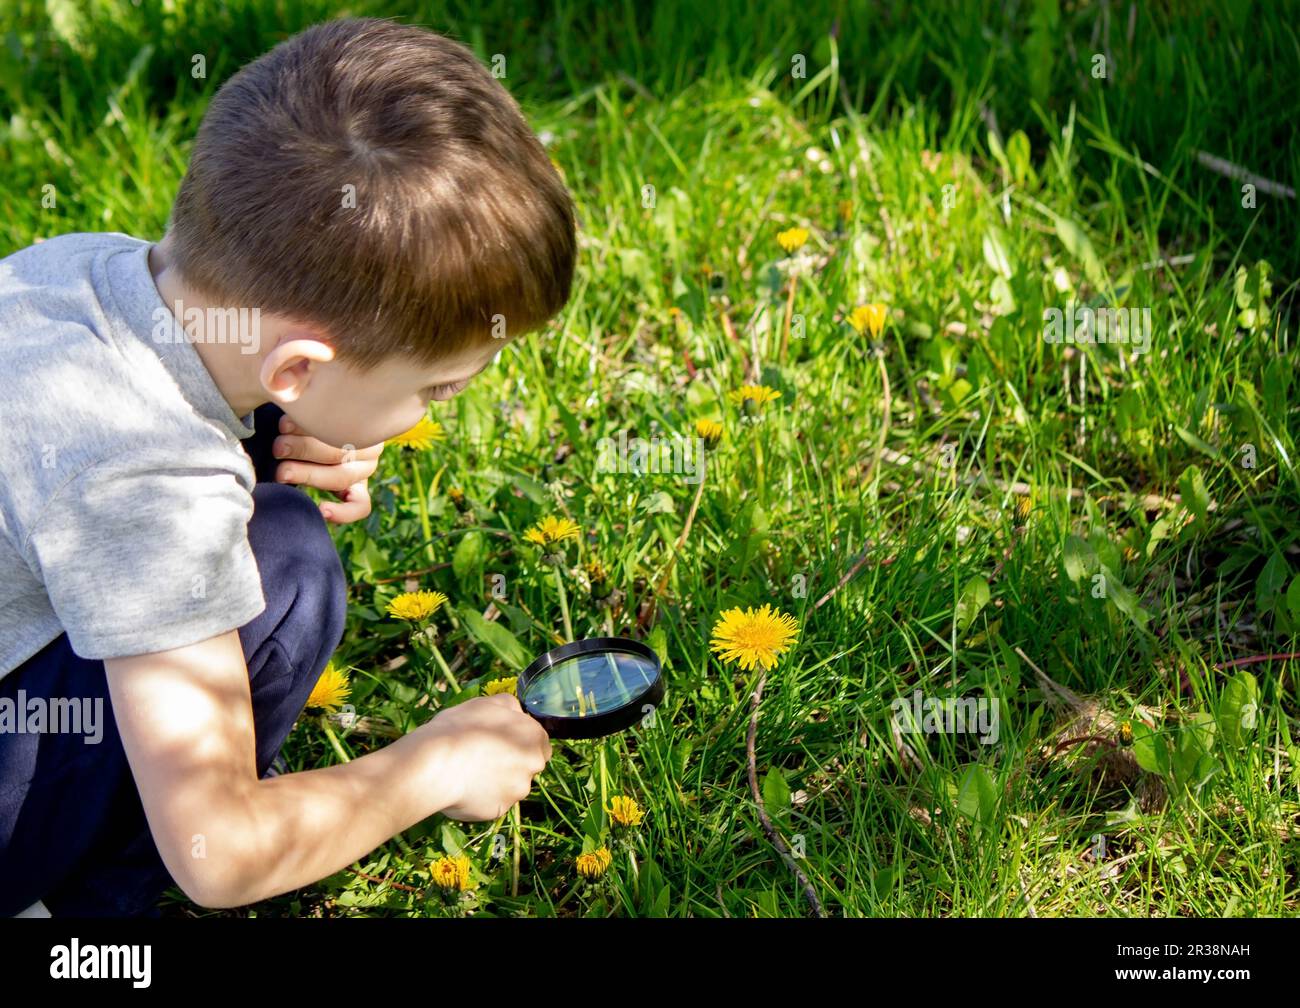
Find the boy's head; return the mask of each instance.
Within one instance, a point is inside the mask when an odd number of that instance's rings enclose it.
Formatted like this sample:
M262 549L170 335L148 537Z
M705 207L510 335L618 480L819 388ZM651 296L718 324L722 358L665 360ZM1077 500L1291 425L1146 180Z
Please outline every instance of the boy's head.
M172 214L167 243L183 282L211 304L254 308L284 322L277 347L262 347L260 379L268 394L305 430L332 444L374 444L416 424L431 398L448 398L515 336L542 327L569 297L575 253L574 213L567 189L511 96L463 45L419 28L373 19L346 19L319 25L283 42L235 74L219 89L206 112Z

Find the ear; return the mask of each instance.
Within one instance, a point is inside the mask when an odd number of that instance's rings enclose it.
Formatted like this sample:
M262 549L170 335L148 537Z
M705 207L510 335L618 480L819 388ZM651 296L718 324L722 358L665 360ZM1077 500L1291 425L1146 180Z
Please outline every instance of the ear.
M280 340L264 358L259 373L261 383L273 402L282 405L298 400L310 385L315 368L334 359L334 350L326 343L307 334Z

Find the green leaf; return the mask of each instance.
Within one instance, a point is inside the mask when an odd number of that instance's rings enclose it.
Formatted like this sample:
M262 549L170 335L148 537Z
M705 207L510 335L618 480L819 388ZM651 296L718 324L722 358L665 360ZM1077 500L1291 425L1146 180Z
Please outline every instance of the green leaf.
M1106 588L1106 597L1121 612L1141 629L1151 619L1151 615L1140 606L1138 598L1108 566L1102 564L1100 569Z
M1205 711L1193 715L1176 733L1171 763L1175 781L1178 785L1196 790L1201 786L1220 768L1210 754L1214 743L1216 723L1214 717Z
M1052 213L1054 230L1068 253L1082 264L1085 275L1093 286L1099 291L1105 291L1108 282L1104 269L1085 231L1072 220Z
M537 481L523 474L513 474L510 481L532 502L542 506L548 502L548 497L544 487Z
M528 653L513 633L499 623L486 620L478 611L468 606L463 605L456 608L467 631L474 639L488 647L497 657L517 672L523 670L531 660Z
M646 638L646 642L651 648L659 659L662 666L666 671L669 667L669 662L666 632L662 624L657 623Z
M1271 267L1267 261L1261 260L1248 270L1243 266L1239 266L1234 281L1234 290L1236 305L1239 310L1238 323L1241 327L1250 330L1265 328L1270 324L1271 314L1268 302L1272 292L1272 287L1270 279Z
M997 810L997 791L993 781L986 769L981 764L971 764L964 776L958 790L957 805L958 811L980 825L986 827L992 825Z
M765 776L762 783L762 792L765 806L768 814L774 818L785 815L789 811L791 795L789 787L779 767L772 767Z
M1219 700L1216 715L1219 732L1228 746L1239 748L1248 743L1253 736L1258 714L1258 685L1254 675L1240 670L1225 686Z
M389 564L389 559L386 554L374 540L367 539L364 543L351 557L352 572L362 574L366 580L373 581L379 572L386 570Z
M671 495L663 491L656 491L645 498L638 504L638 512L648 515L659 514L671 514L676 512L676 505Z
M982 243L983 253L985 261L994 273L1008 280L1012 279L1014 272L1012 262L1007 250L1004 238L998 228L990 227L984 234Z
M468 583L480 572L486 555L486 538L481 531L473 530L465 534L455 548L452 561L452 568L457 580L463 584Z
M1133 753L1140 767L1148 772L1164 776L1170 772L1170 758L1168 742L1163 735L1139 720L1134 720L1132 724L1134 738L1133 743Z
M1208 515L1210 499L1201 470L1193 464L1187 468L1179 478L1178 483L1183 502L1196 517L1197 523L1202 529L1208 528Z
M1286 594L1286 599L1289 611L1293 620L1300 621L1300 575L1297 575L1291 582Z
M1014 175L1008 158L1002 144L994 131L990 129L987 133L987 140L990 153L1010 178Z
M45 0L46 15L53 33L57 38L82 56L93 54L95 46L84 12L75 0Z
M1022 130L1015 130L1008 139L1005 148L1007 161L1010 165L1012 178L1019 185L1036 182L1036 175L1031 163L1031 147L1027 136Z
M1096 561L1091 548L1085 540L1078 536L1072 534L1066 537L1063 552L1063 560L1066 573L1071 582L1078 583Z
M981 577L975 576L967 581L961 591L956 611L956 621L959 632L964 632L973 622L978 614L990 600L990 591L988 583Z
M1258 576L1255 587L1256 603L1261 610L1271 611L1278 602L1278 597L1291 579L1290 567L1282 553L1276 549L1270 556Z
M448 821L441 826L441 841L443 850L449 857L456 857L466 854L465 848L467 838L463 831Z
M1220 451L1184 427L1175 425L1174 430L1178 437L1191 447L1216 461L1220 460Z
M553 399L561 420L571 444L575 449L584 444L585 440L582 435L580 425L572 412L567 408L558 394Z

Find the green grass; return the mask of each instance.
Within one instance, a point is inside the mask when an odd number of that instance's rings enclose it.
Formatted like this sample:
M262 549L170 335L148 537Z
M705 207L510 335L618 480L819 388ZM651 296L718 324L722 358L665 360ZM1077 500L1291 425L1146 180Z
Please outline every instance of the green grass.
M762 830L745 776L751 675L709 656L710 630L723 609L769 603L800 620L799 641L768 676L754 748L769 811L830 915L1292 915L1300 886L1296 662L1279 659L1216 671L1227 660L1300 651L1294 200L1263 195L1245 210L1238 184L1196 164L1201 149L1295 187L1298 48L1293 5L1142 5L1130 37L1127 7L1053 12L1055 4L1016 4L989 22L963 4L926 20L887 7L717 4L707 19L670 6L532 14L507 4L422 6L410 16L508 58L507 80L563 168L580 210L582 252L573 299L551 329L509 347L495 367L435 415L448 437L428 453L387 451L374 483L375 515L337 537L352 582L349 624L336 661L353 669L353 702L373 733L334 729L346 754L363 754L451 700L428 649L383 611L408 576L451 597L438 645L464 688L512 673L510 656L544 651L562 631L553 577L520 534L543 514L569 514L585 531L562 568L575 635L637 633L636 617L671 558L697 488L681 476L598 472L600 438L685 434L704 416L727 427L648 640L665 656L669 691L655 722L602 744L563 744L513 824L425 822L347 871L256 907L258 915L442 914L426 893L430 859L463 847L483 873L479 914L802 915L803 893ZM20 2L5 17L3 151L11 167L3 252L67 230L116 230L160 236L205 99L223 74L334 5L176 2L176 10L102 2L85 21ZM1151 310L1150 352L1045 343L1042 311L1069 300ZM1001 713L995 746L957 734L892 736L891 703L918 688L929 697L987 697ZM648 816L599 886L578 881L572 859L606 827L599 795L632 794ZM811 230L793 304L804 325L780 355L789 265L774 236L792 225ZM303 716L286 749L294 770L340 759L317 716ZM726 393L757 376L783 396L745 425ZM592 603L581 564L598 557L625 598L615 610ZM1032 666L1094 703L1079 718L1050 705ZM891 309L879 340L855 333L844 316L866 301ZM1092 53L1111 51L1115 73L1104 86L1087 74ZM208 53L208 80L189 77L191 54ZM1102 762L1134 755L1122 782ZM794 53L807 55L807 78L790 79ZM462 515L445 494L455 485L471 503ZM59 192L55 210L39 203L47 181ZM357 2L351 13L399 9ZM416 487L426 489L427 538Z

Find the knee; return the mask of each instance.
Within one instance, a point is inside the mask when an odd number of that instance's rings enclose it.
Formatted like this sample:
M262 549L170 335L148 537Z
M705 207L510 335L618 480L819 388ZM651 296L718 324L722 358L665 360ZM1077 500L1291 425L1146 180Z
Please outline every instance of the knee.
M325 521L312 499L302 490L283 484L258 484L254 490L255 511L249 525L249 537L257 562L269 609L281 608L272 604L273 598L287 598L278 636L284 637L285 622L301 629L297 632L320 644L327 659L342 637L346 613L346 581L338 553Z

